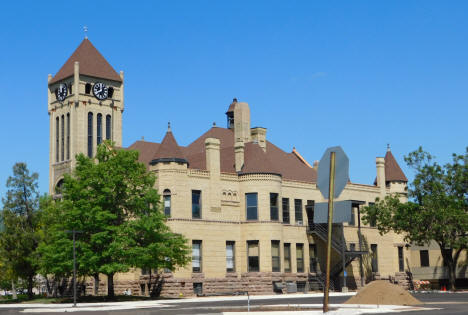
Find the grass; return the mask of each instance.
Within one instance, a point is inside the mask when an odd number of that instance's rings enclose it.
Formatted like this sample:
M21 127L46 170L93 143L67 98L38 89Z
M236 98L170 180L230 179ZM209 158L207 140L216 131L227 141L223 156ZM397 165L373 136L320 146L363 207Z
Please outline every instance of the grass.
M35 296L31 299L28 299L27 295L18 295L18 300L13 300L11 296L5 297L0 297L0 304L18 304L37 303L54 304L69 303L73 303L73 297L60 297L56 298L52 297ZM136 301L156 300L161 298L154 298L142 296L137 296L117 295L113 298L109 298L106 296L82 296L77 298L77 303L92 303L113 302Z

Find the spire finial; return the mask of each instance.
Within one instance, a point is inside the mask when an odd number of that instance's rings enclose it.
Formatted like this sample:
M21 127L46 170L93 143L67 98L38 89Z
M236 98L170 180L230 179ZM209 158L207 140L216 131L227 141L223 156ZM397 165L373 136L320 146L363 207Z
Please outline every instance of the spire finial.
M171 126L169 121L168 123L168 127L167 131L170 132L171 132Z
M392 151L390 149L390 145L388 142L387 147L387 152Z
M87 33L88 31L88 27L85 25L83 28L85 35L85 37L83 38L88 39Z
M211 126L216 127L216 122L213 122L213 125Z

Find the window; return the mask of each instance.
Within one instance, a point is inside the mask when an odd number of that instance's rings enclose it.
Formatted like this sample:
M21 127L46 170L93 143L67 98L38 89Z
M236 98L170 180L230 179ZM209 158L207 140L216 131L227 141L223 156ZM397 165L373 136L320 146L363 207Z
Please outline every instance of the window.
M201 191L199 190L192 190L192 218L195 219L200 219L201 217Z
M113 96L114 91L113 87L109 87L108 90L108 98L112 98Z
M247 241L248 261L248 272L258 272L259 270L259 241Z
M350 248L349 248L351 252L357 251L356 250L356 244L354 243L350 243Z
M370 218L370 219L369 223L370 227L376 227L376 218ZM369 207L374 207L375 205L375 203L369 202Z
M300 273L304 272L304 257L303 244L301 243L297 243L296 246L296 256L297 272Z
M377 248L377 244L371 244L371 264L372 272L378 272L378 257Z
M279 272L281 271L280 262L280 241L274 240L272 240L271 242L271 246L272 264L272 272Z
M234 113L233 111L231 112L226 113L227 115L227 128L229 129L233 129L234 127Z
M258 220L257 203L257 193L247 193L245 194L246 198L246 204L247 220Z
M67 113L67 145L67 160L71 159L70 158L70 113Z
M203 294L203 283L193 283L193 290L194 294L199 295Z
M100 114L97 114L97 145L100 145L102 141L102 114L98 113Z
M318 267L317 254L317 249L316 244L309 244L309 259L310 269L309 267L310 272L318 273L316 272L318 272L317 265Z
M91 85L90 83L86 83L85 88L85 94L90 94L91 92Z
M235 270L235 242L233 241L227 241L226 244L226 271L229 272L234 272Z
M278 205L278 194L276 193L270 193L270 219L273 221L277 221L279 220Z
M64 161L65 157L65 134L64 136L65 129L64 125L65 121L64 115L62 115L61 118L61 161Z
M193 240L192 243L192 271L195 272L201 272L202 268L202 255L201 257L202 249L202 241L200 240Z
M94 113L90 112L88 114L88 157L90 157L90 159L93 155L93 114Z
M284 272L291 272L291 258L290 243L284 243Z
M306 209L307 219L309 228L313 228L314 226L314 220L313 222L314 216L314 207L315 203L314 200L307 200Z
M403 248L402 246L398 246L398 260L399 268L399 272L403 272L404 270L404 263Z
M164 214L168 217L172 216L171 215L171 192L169 189L165 189L163 192L164 210Z
M289 206L289 198L282 198L282 207L283 223L287 223L288 224L290 223Z
M421 267L429 267L429 254L428 250L420 250L420 263Z
M349 226L354 226L356 225L355 218L355 213L356 205L354 204L352 204L351 211L351 215L349 223L348 221Z
M60 130L59 117L57 117L56 120L56 162L59 162L59 138Z
M109 140L111 139L111 115L106 115L106 139Z
M294 200L295 206L295 220L297 224L302 225L303 223L302 206L302 200L300 199L296 199Z
M69 91L70 96L72 93L72 83L69 83L68 85Z

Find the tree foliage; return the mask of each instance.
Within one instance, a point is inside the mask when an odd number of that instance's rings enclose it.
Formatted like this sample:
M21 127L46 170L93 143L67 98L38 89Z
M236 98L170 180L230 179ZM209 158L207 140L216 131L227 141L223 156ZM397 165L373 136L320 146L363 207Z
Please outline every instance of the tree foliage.
M76 156L77 164L73 174L65 175L60 198L48 204L47 218L50 228L46 231L50 236L40 247L41 256L50 258L49 262L43 262L41 268L45 272L59 273L63 275L71 271L70 267L71 257L66 249L71 247L69 234L64 231L74 230L79 231L76 244L77 248L78 274L95 276L101 273L108 276L108 295L113 297L113 277L115 273L129 271L131 267L173 268L184 265L187 261L188 249L185 239L180 235L172 233L165 224L165 219L160 206L160 197L154 188L155 176L147 171L144 165L138 162L138 153L134 151L118 150L111 147L110 142L99 146L95 159L91 159L81 154ZM52 262L62 262L61 266Z
M407 242L423 245L435 241L439 246L444 263L448 268L450 288L454 288L457 262L462 251L468 249L468 147L463 155L453 154L452 162L443 166L438 164L430 154L420 148L405 157L406 163L415 170L415 177L409 188L410 202L402 203L397 195L388 196L383 200L377 200L376 205L363 208L363 222L375 221L380 233L385 234L392 230L403 234Z
M36 172L31 175L25 163L16 163L13 167L13 176L8 177L6 185L8 189L5 198L2 198L3 206L3 211L1 212L3 228L0 234L0 255L2 258L2 270L11 278L13 286L18 278L24 279L28 284L28 296L32 297L33 280L36 273L36 260L35 251L39 242L39 238L38 231L41 212L39 210L38 175Z

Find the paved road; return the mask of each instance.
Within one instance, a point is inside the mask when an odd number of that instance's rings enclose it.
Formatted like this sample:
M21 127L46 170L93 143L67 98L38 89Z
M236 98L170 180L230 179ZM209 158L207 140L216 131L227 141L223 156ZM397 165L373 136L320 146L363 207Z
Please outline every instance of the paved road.
M195 314L220 314L221 310L225 308L246 306L246 300L225 300L221 301L195 302L175 303L167 304L167 307L161 308L110 311L84 312L74 312L74 314L87 315L105 315L110 314L117 315L128 314L151 315ZM423 294L419 293L414 295L418 299L425 303L424 307L437 308L439 310L423 311L425 312L413 311L409 315L418 314L440 315L455 314L468 314L468 293L445 294L433 293ZM290 298L275 299L273 298L251 301L252 306L264 305L287 304L320 304L323 300L319 297L303 297L297 298L292 295ZM27 314L25 313L20 313L21 309L0 309L0 314L11 315L16 314ZM332 297L330 299L330 304L341 304L350 297Z

